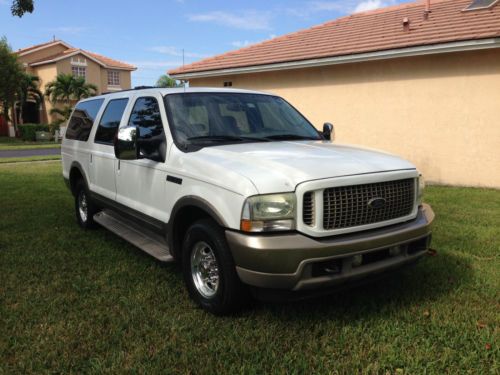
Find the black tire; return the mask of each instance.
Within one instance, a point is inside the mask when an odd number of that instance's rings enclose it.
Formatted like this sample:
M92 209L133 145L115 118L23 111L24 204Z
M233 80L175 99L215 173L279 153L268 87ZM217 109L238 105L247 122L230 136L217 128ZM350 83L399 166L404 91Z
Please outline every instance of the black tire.
M241 282L236 272L235 264L225 238L223 229L211 219L203 219L194 223L188 230L183 242L182 257L182 269L183 275L190 297L201 307L207 311L217 315L223 315L233 313L238 311L248 303L251 299L246 287ZM217 269L218 278L217 287L205 289L205 295L196 284L200 285L200 279L196 280L196 276L192 275L197 271L192 271L192 265L197 263L193 258L194 253L198 254L201 250L195 250L205 246L206 244L211 251L210 259L215 258ZM198 269L206 271L201 265ZM214 294L208 297L207 292Z
M97 206L91 201L86 185L83 180L79 180L75 187L75 212L77 221L80 227L84 229L93 229L97 227L93 217L99 210ZM82 207L84 202L86 202L86 207ZM86 215L83 213L86 212Z

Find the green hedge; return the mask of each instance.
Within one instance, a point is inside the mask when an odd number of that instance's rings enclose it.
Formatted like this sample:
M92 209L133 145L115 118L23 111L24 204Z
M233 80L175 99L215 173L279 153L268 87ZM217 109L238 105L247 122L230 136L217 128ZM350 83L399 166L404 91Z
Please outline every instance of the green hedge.
M18 125L19 132L21 137L24 141L35 141L36 139L36 132L39 131L44 131L49 132L49 125L45 124L21 124L23 125Z

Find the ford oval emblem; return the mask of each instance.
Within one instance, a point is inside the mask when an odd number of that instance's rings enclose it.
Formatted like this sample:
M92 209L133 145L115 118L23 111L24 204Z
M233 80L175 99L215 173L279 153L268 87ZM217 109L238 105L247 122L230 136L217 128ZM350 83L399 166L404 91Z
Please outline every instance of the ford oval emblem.
M380 197L377 197L370 199L367 204L370 208L375 209L379 209L385 206L386 203L386 199Z

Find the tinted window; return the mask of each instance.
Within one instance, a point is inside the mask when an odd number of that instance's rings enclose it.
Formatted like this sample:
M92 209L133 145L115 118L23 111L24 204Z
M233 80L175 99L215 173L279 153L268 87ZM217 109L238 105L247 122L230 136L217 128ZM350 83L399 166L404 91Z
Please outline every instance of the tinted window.
M263 142L287 140L321 140L317 131L302 115L283 99L275 96L257 94L231 93L183 93L166 95L164 99L173 135L183 150L195 149L205 146L231 142Z
M95 142L108 144L112 144L117 130L119 126L124 111L127 105L129 99L125 98L121 99L111 100L108 104L100 120L95 137Z
M136 100L128 124L130 126L139 126L139 135L138 144L140 155L141 155L147 158L160 159L164 159L166 138L165 137L158 101L152 97L143 97Z
M69 139L83 141L87 141L97 114L99 111L104 99L97 99L83 102L77 104L69 122L66 132L66 138Z

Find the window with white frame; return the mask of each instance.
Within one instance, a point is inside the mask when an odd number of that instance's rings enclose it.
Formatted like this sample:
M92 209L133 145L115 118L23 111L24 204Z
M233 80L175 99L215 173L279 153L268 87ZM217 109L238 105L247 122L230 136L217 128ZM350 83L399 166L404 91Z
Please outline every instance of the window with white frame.
M73 66L71 67L72 71L72 75L75 77L83 77L85 80L86 76L86 68L82 66Z
M108 86L120 86L120 75L119 71L113 70L108 70Z

